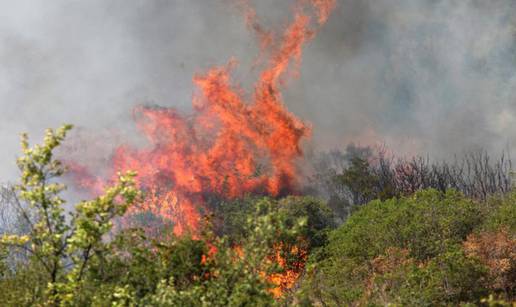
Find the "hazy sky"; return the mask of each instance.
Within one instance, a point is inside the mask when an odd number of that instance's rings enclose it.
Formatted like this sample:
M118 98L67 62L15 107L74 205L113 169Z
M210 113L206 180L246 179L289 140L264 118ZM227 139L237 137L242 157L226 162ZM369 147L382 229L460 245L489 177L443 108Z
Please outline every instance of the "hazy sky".
M306 49L299 79L290 81L284 100L292 111L313 125L314 135L309 146L320 148L344 147L350 141L368 144L384 142L394 151L407 154L422 153L444 156L480 147L496 152L516 146L516 2L509 0L339 0L337 10L316 38ZM17 134L27 131L38 141L44 129L68 122L78 126L71 141L83 154L98 159L107 159L114 143L131 141L137 133L131 120L131 107L144 103L188 109L193 91L191 77L213 65L224 65L233 57L241 62L234 76L247 87L256 72L250 67L257 53L254 37L247 30L241 16L230 4L231 0L0 0L0 176L0 181L10 180L16 175L14 160L19 151ZM270 27L281 26L290 14L289 8L293 0L255 0L259 14Z

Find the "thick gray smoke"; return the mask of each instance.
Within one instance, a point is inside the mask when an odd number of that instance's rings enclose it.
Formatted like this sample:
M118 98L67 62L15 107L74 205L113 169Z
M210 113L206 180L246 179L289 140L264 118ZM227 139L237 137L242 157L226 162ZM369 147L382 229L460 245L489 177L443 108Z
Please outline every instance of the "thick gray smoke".
M352 141L366 145L384 143L393 150L404 154L425 153L442 156L480 147L496 151L513 146L516 139L516 4L511 0L472 1L402 0L339 0L337 11L306 50L299 79L290 82L285 99L291 110L314 126L313 146L319 148L343 147ZM0 159L0 181L10 180L16 175L14 159L18 152L18 132L27 131L37 140L46 127L56 127L65 122L76 124L77 151L106 160L114 143L132 141L136 132L130 116L133 106L146 102L189 109L192 91L191 77L213 65L224 65L233 57L241 62L234 76L247 87L255 72L250 67L258 52L254 37L246 28L241 16L228 0L20 0L14 1L0 0ZM255 0L259 14L271 28L283 24L293 0Z
M388 0L384 1L342 0L338 11L308 51L299 83L292 90L292 108L315 122L315 139L325 144L339 144L351 141L367 144L383 142L393 151L411 154L428 152L431 156L448 157L453 154L481 148L497 153L516 144L516 2L509 0L482 1L478 0Z

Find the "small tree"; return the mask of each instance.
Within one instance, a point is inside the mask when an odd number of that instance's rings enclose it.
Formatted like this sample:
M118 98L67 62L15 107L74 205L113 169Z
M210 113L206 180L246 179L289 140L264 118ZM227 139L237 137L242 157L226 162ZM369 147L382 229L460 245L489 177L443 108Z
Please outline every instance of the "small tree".
M367 159L358 156L351 158L350 165L342 174L337 176L336 180L337 180L349 189L350 197L354 205L358 205L366 203L374 199L377 195L375 188L378 184L378 177L371 172L369 163Z
M43 268L46 285L40 300L51 306L71 304L74 292L80 288L83 276L92 258L99 257L106 252L106 244L102 239L112 228L113 219L124 214L129 206L135 202L139 194L133 182L134 173L120 175L116 184L106 190L105 194L93 200L81 202L75 206L75 211L69 213L71 218L66 218L65 202L60 195L66 186L55 181L66 171L65 166L54 157L54 150L62 143L72 126L66 125L56 130L48 129L42 145L29 146L27 134L22 135L22 146L23 154L17 161L21 174L21 182L15 186L16 202L26 202L29 206L20 206L23 219L28 225L28 233L24 235L14 234L3 234L0 238L0 245L22 249L30 254L29 261Z

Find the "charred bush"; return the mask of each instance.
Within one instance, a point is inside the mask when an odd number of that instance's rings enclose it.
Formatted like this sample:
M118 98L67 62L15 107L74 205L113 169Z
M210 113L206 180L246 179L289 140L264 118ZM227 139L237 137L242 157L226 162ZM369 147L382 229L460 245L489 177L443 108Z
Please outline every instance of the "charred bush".
M450 161L436 161L427 156L416 156L409 158L396 157L388 156L383 148L373 151L371 147L361 148L351 144L345 152L337 151L320 154L312 163L314 172L310 181L315 183L310 192L326 198L330 207L341 217L346 217L352 212L354 207L367 203L375 198L383 200L394 197L409 196L419 190L431 188L443 192L449 189L454 189L473 199L484 201L491 195L498 194L505 194L510 191L512 186L511 175L512 163L507 152L493 159L486 151L473 152L458 156Z

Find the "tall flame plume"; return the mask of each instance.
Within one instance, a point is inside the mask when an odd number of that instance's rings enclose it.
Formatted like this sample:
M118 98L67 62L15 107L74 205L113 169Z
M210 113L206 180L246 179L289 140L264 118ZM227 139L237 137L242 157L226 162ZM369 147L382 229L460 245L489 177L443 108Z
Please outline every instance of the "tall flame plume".
M199 228L202 212L207 210L207 196L214 195L227 199L234 199L249 193L265 194L273 196L296 190L299 176L296 163L303 155L301 142L310 135L310 128L286 109L280 92L291 72L295 72L301 61L303 45L314 37L317 28L326 22L330 13L335 6L335 0L305 0L296 2L292 21L278 37L260 25L255 11L247 0L238 0L237 4L243 13L247 24L258 36L263 57L259 77L254 86L254 92L248 99L242 89L231 81L231 70L237 65L235 60L223 67L214 67L192 79L197 89L193 99L193 114L185 115L172 108L140 106L133 111L136 124L148 141L146 148L119 146L112 157L113 174L120 171L133 170L138 172L137 183L147 197L139 206L132 208L133 212L147 211L174 222L174 234L181 235L188 233L194 235ZM89 177L77 167L73 167L81 185L100 190L105 184L104 180Z

